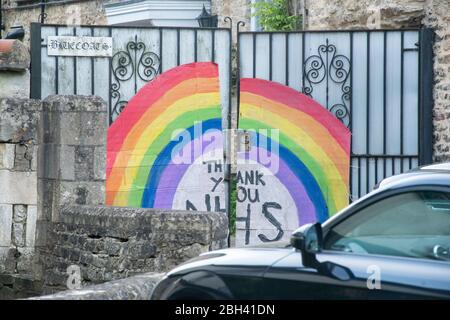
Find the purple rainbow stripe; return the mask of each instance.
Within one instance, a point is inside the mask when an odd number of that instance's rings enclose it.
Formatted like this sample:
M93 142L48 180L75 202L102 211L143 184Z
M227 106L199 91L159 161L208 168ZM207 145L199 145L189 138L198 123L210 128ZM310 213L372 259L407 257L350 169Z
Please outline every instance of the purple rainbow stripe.
M177 186L189 168L193 164L175 164L172 159L164 170L158 185L158 189L156 190L154 206L155 208L170 209L173 207L173 202L175 194L178 189L173 186ZM212 142L210 141L211 137L217 136L217 132L211 130L200 137L189 142L182 149L182 154L186 154L190 151L192 156L196 156L194 152L196 146L201 140L203 153L197 157L193 160L197 159L205 153L213 150L222 149L222 139Z
M296 195L290 194L297 208L297 213L300 225L317 221L315 209L314 205L308 195L305 187L295 175L286 163L276 154L264 149L252 145L252 153L238 153L238 159L242 160L245 159L249 159L254 161L270 170L271 169L269 164L263 164L258 162L257 155L262 154L266 154L268 158L270 158L272 162L278 161L278 171L275 175L283 186L289 186L288 191L295 190ZM253 152L254 148L258 152Z

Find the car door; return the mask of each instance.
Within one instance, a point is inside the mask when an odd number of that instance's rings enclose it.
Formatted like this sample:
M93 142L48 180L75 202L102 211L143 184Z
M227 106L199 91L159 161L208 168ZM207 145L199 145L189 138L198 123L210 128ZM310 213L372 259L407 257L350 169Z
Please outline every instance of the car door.
M320 262L330 262L335 265L344 267L336 277L325 275L314 269L303 267L300 252L295 252L273 265L265 274L265 282L266 288L281 298L288 299L379 299L450 298L450 192L448 188L427 186L419 188L406 188L379 194L354 208L335 224L326 227L323 248L316 258ZM351 272L348 280L345 273L346 268Z

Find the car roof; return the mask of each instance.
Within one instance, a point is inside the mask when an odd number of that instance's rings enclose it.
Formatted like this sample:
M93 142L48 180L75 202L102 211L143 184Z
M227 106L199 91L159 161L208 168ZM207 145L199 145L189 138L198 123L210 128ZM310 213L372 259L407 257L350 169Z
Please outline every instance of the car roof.
M428 165L417 168L405 173L389 177L381 181L378 187L381 189L388 188L403 187L415 185L437 185L450 186L450 163L440 163L436 164Z
M420 167L414 170L427 171L440 171L450 173L450 162L446 163L437 163Z

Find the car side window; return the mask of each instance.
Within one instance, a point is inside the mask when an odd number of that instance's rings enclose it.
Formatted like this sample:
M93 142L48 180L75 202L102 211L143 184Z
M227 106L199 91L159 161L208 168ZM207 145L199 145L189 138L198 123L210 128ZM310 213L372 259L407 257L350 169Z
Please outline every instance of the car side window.
M426 191L412 191L388 197L358 211L331 229L324 240L324 249L351 252L362 254L376 254L450 261L450 193L446 192Z

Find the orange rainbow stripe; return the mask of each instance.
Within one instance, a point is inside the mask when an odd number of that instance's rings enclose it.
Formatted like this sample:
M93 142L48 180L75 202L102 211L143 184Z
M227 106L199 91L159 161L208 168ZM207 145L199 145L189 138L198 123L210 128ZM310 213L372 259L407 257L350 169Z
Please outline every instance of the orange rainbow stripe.
M312 213L298 212L299 215L308 215L310 220L323 220L345 207L348 203L350 148L350 131L326 109L310 98L290 88L277 83L260 79L241 79L240 86L240 109L239 128L247 130L272 129L279 129L279 139L278 143L280 148L278 156L283 165L280 167L282 172L277 173L278 178L283 182L297 204L297 208L304 207L303 203L308 202L312 203L314 208ZM299 181L293 183L292 175Z
M138 93L128 104L124 110L108 130L106 201L108 205L140 207L154 207L157 202L168 204L170 199L157 200L156 196L161 177L165 170L179 170L176 165L170 165L170 159L168 155L175 146L172 135L174 131L181 129L191 130L196 120L204 123L205 129L221 130L221 115L218 70L216 63L193 63L180 66L165 72L142 88Z

